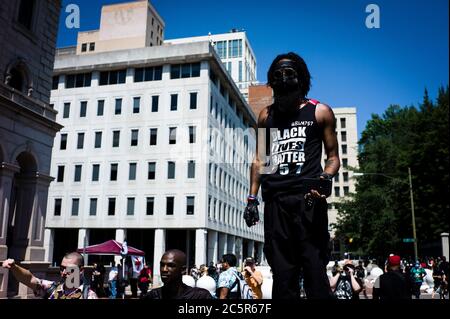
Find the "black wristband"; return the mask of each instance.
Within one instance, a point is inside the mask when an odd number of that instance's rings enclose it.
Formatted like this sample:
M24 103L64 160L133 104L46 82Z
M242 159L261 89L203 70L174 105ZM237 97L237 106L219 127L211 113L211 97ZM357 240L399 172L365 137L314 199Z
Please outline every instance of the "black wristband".
M327 180L332 180L334 176L330 174L324 172L320 174L320 176Z

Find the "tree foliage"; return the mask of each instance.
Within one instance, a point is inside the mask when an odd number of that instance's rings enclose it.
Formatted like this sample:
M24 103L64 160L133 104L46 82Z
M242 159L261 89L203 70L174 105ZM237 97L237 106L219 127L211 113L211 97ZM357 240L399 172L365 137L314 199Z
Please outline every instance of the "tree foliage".
M359 171L365 173L380 173L385 175L365 175L357 177L356 192L349 199L340 204L335 234L342 239L353 238L351 246L347 248L365 255L378 256L385 256L391 252L404 252L409 247L401 242L403 238L412 238L412 219L408 175L408 167L411 167L415 210L416 227L420 253L420 243L438 241L441 233L449 231L450 190L449 185L449 87L440 88L436 102L430 101L427 90L419 107L401 107L397 105L391 105L382 116L374 115L368 122L359 142Z

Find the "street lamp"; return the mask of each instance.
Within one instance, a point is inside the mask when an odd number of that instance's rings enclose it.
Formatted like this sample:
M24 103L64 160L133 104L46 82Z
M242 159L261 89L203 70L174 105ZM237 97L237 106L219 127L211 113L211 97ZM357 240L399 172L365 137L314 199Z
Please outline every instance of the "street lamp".
M416 232L415 215L414 207L413 190L412 185L411 170L409 166L408 168L408 174L409 182L405 182L405 181L395 177L393 177L383 173L376 173L356 172L352 175L354 176L373 175L385 176L384 177L388 178L393 179L402 183L407 184L409 185L410 197L411 205L412 223L413 233L415 262L416 261L418 260L418 249Z

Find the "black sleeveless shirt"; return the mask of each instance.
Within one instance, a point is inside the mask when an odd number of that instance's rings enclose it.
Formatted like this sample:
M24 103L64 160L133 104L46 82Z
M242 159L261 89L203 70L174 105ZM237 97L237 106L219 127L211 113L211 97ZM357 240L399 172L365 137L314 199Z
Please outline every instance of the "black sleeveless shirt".
M302 192L302 178L318 178L323 170L321 164L323 136L322 128L318 125L315 115L316 106L318 102L314 100L308 100L307 104L288 117L274 115L273 109L269 108L269 113L265 123L266 139L266 158L261 161L266 162L261 177L262 196L265 201L269 199L276 193L282 193L292 191Z

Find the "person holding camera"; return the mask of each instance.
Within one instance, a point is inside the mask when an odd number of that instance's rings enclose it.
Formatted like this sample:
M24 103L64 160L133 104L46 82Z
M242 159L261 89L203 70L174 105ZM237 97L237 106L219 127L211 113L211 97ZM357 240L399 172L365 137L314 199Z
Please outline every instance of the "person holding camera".
M357 281L359 281L355 273L355 267L350 260L346 261L342 270L338 271L336 275L330 279L330 285L333 290L334 288L334 295L336 299L359 299L359 293L362 289L362 285Z
M276 299L300 299L299 281L301 268L303 268L306 295L308 299L330 299L331 293L326 267L330 256L326 192L318 192L325 185L331 188L331 181L340 168L336 130L336 120L332 109L327 105L306 97L310 88L310 73L304 60L294 52L276 56L268 71L268 83L274 94L274 103L261 111L258 120L258 140L255 158L251 166L250 179L250 190L244 215L245 222L250 227L259 221L257 194L261 185L264 204L264 253L273 271L273 280L272 297ZM327 158L324 169L321 160L323 147ZM316 186L310 187L311 179Z
M255 260L251 257L249 257L245 259L243 275L245 280L247 284L251 289L252 291L253 299L262 299L262 291L261 286L262 288L263 278L262 273L255 268Z
M2 262L2 267L8 269L17 281L32 289L35 296L45 299L98 299L97 294L87 286L82 284L84 275L83 274L85 270L83 267L83 256L77 252L72 252L66 254L63 258L60 267L60 277L59 281L50 281L41 279L36 277L28 270L16 264L15 259L8 259ZM75 269L79 270L79 275L78 286L73 286L77 282L75 277L71 278L71 274Z

